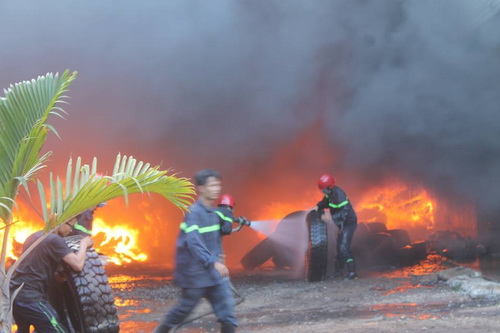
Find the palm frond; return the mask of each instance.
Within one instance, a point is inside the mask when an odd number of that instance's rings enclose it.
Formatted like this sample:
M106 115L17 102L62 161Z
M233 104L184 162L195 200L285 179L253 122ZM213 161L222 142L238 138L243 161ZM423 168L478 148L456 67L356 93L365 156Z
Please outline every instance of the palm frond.
M137 160L132 157L117 155L112 176L98 176L97 171L97 159L93 159L92 168L88 165L82 165L81 158L77 158L74 169L72 159L69 160L65 178L66 182L65 187L59 177L50 176L50 201L47 200L46 190L42 183L38 181L38 185L44 218L46 231L52 230L60 224L70 220L85 210L90 209L103 202L122 196L128 204L128 195L136 193L156 193L162 196L183 211L187 210L189 204L193 201L194 187L188 179L168 174L171 170L160 170L158 166L152 167L147 163Z
M49 73L45 76L41 76L34 80L21 82L11 86L4 91L5 96L0 99L0 197L15 199L20 185L26 186L28 180L33 179L37 172L42 169L50 153L40 156L40 152L49 131L57 133L51 126L46 123L50 114L56 114L60 116L65 113L59 105L67 98L64 94L76 77L76 72L65 71L62 75ZM0 218L5 221L11 214L12 201L0 198Z

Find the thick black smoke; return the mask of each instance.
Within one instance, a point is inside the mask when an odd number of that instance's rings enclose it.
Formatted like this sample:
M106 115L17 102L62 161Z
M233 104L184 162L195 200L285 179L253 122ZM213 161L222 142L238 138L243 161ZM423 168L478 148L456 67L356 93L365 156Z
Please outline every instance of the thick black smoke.
M63 140L48 142L57 160L65 161L69 155L97 156L107 164L118 151L178 170L185 177L204 167L220 168L227 181L227 190L241 197L247 190L263 192L251 202L256 205L270 199L265 193L268 187L279 188L282 195L300 196L302 191L311 189L320 173L330 172L340 175L340 183L352 188L372 185L394 175L461 200L479 200L494 208L500 196L500 80L500 20L493 1L440 0L248 1L96 1L31 1L0 2L0 86L68 68L79 71L79 77L71 88L70 115L66 121L55 121Z

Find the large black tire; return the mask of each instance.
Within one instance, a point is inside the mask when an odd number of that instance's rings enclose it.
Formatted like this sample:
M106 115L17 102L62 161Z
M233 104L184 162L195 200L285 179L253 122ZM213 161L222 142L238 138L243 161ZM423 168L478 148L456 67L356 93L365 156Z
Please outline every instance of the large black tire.
M384 232L379 232L371 235L369 241L371 245L371 262L376 265L381 266L391 266L398 265L400 259L399 256L399 252L392 235Z
M68 328L71 332L80 333L115 333L119 332L119 322L113 296L108 281L103 265L97 253L92 247L87 250L87 258L82 272L76 272L67 267L65 269L65 273L66 281L63 285L64 302L69 320L70 324L66 323L67 326L73 326ZM71 236L64 239L71 249L75 251L79 250L79 244L82 236Z
M371 232L377 233L382 232L387 232L388 229L387 228L385 223L381 222L369 222L367 224Z
M391 229L386 231L388 234L392 235L395 243L398 248L404 247L411 244L411 240L409 234L406 230L400 229Z
M285 268L304 267L304 260L307 249L307 234L308 234L306 222L307 211L295 211L285 216L278 225L274 233L268 237L273 240L273 254L272 261L277 268Z
M326 277L328 253L328 238L327 225L321 220L318 212L312 211L307 215L306 219L309 231L309 244L306 258L307 262L306 267L306 277L309 282L314 282L323 281Z
M263 264L272 257L274 252L273 243L271 239L267 238L263 240L245 255L240 261L243 267L248 270L252 270L259 266Z

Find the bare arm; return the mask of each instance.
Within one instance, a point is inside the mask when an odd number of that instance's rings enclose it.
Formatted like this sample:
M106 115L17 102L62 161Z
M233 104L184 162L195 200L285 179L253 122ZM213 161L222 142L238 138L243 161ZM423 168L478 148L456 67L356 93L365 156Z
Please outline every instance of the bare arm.
M80 247L77 253L70 253L63 257L63 261L69 265L72 269L78 272L82 271L83 268L85 263L86 257L86 252L87 248L92 246L93 242L90 237L84 237L80 242Z

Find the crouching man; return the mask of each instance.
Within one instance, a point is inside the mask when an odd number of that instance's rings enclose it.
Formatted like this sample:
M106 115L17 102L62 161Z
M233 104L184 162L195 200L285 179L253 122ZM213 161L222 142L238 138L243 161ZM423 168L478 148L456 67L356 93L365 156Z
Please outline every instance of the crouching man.
M13 315L18 328L18 333L29 333L32 324L37 332L50 333L62 333L66 332L59 320L55 310L47 300L50 282L52 283L56 270L61 263L67 263L74 271L82 271L86 258L86 250L94 244L90 237L85 237L81 240L79 252L75 253L69 248L63 238L69 235L73 229L76 219L60 224L54 233L50 234L40 243L22 260L14 273L10 283L11 295L23 284L23 286L13 301ZM44 231L38 231L27 238L23 246L23 253L37 240L44 235Z

